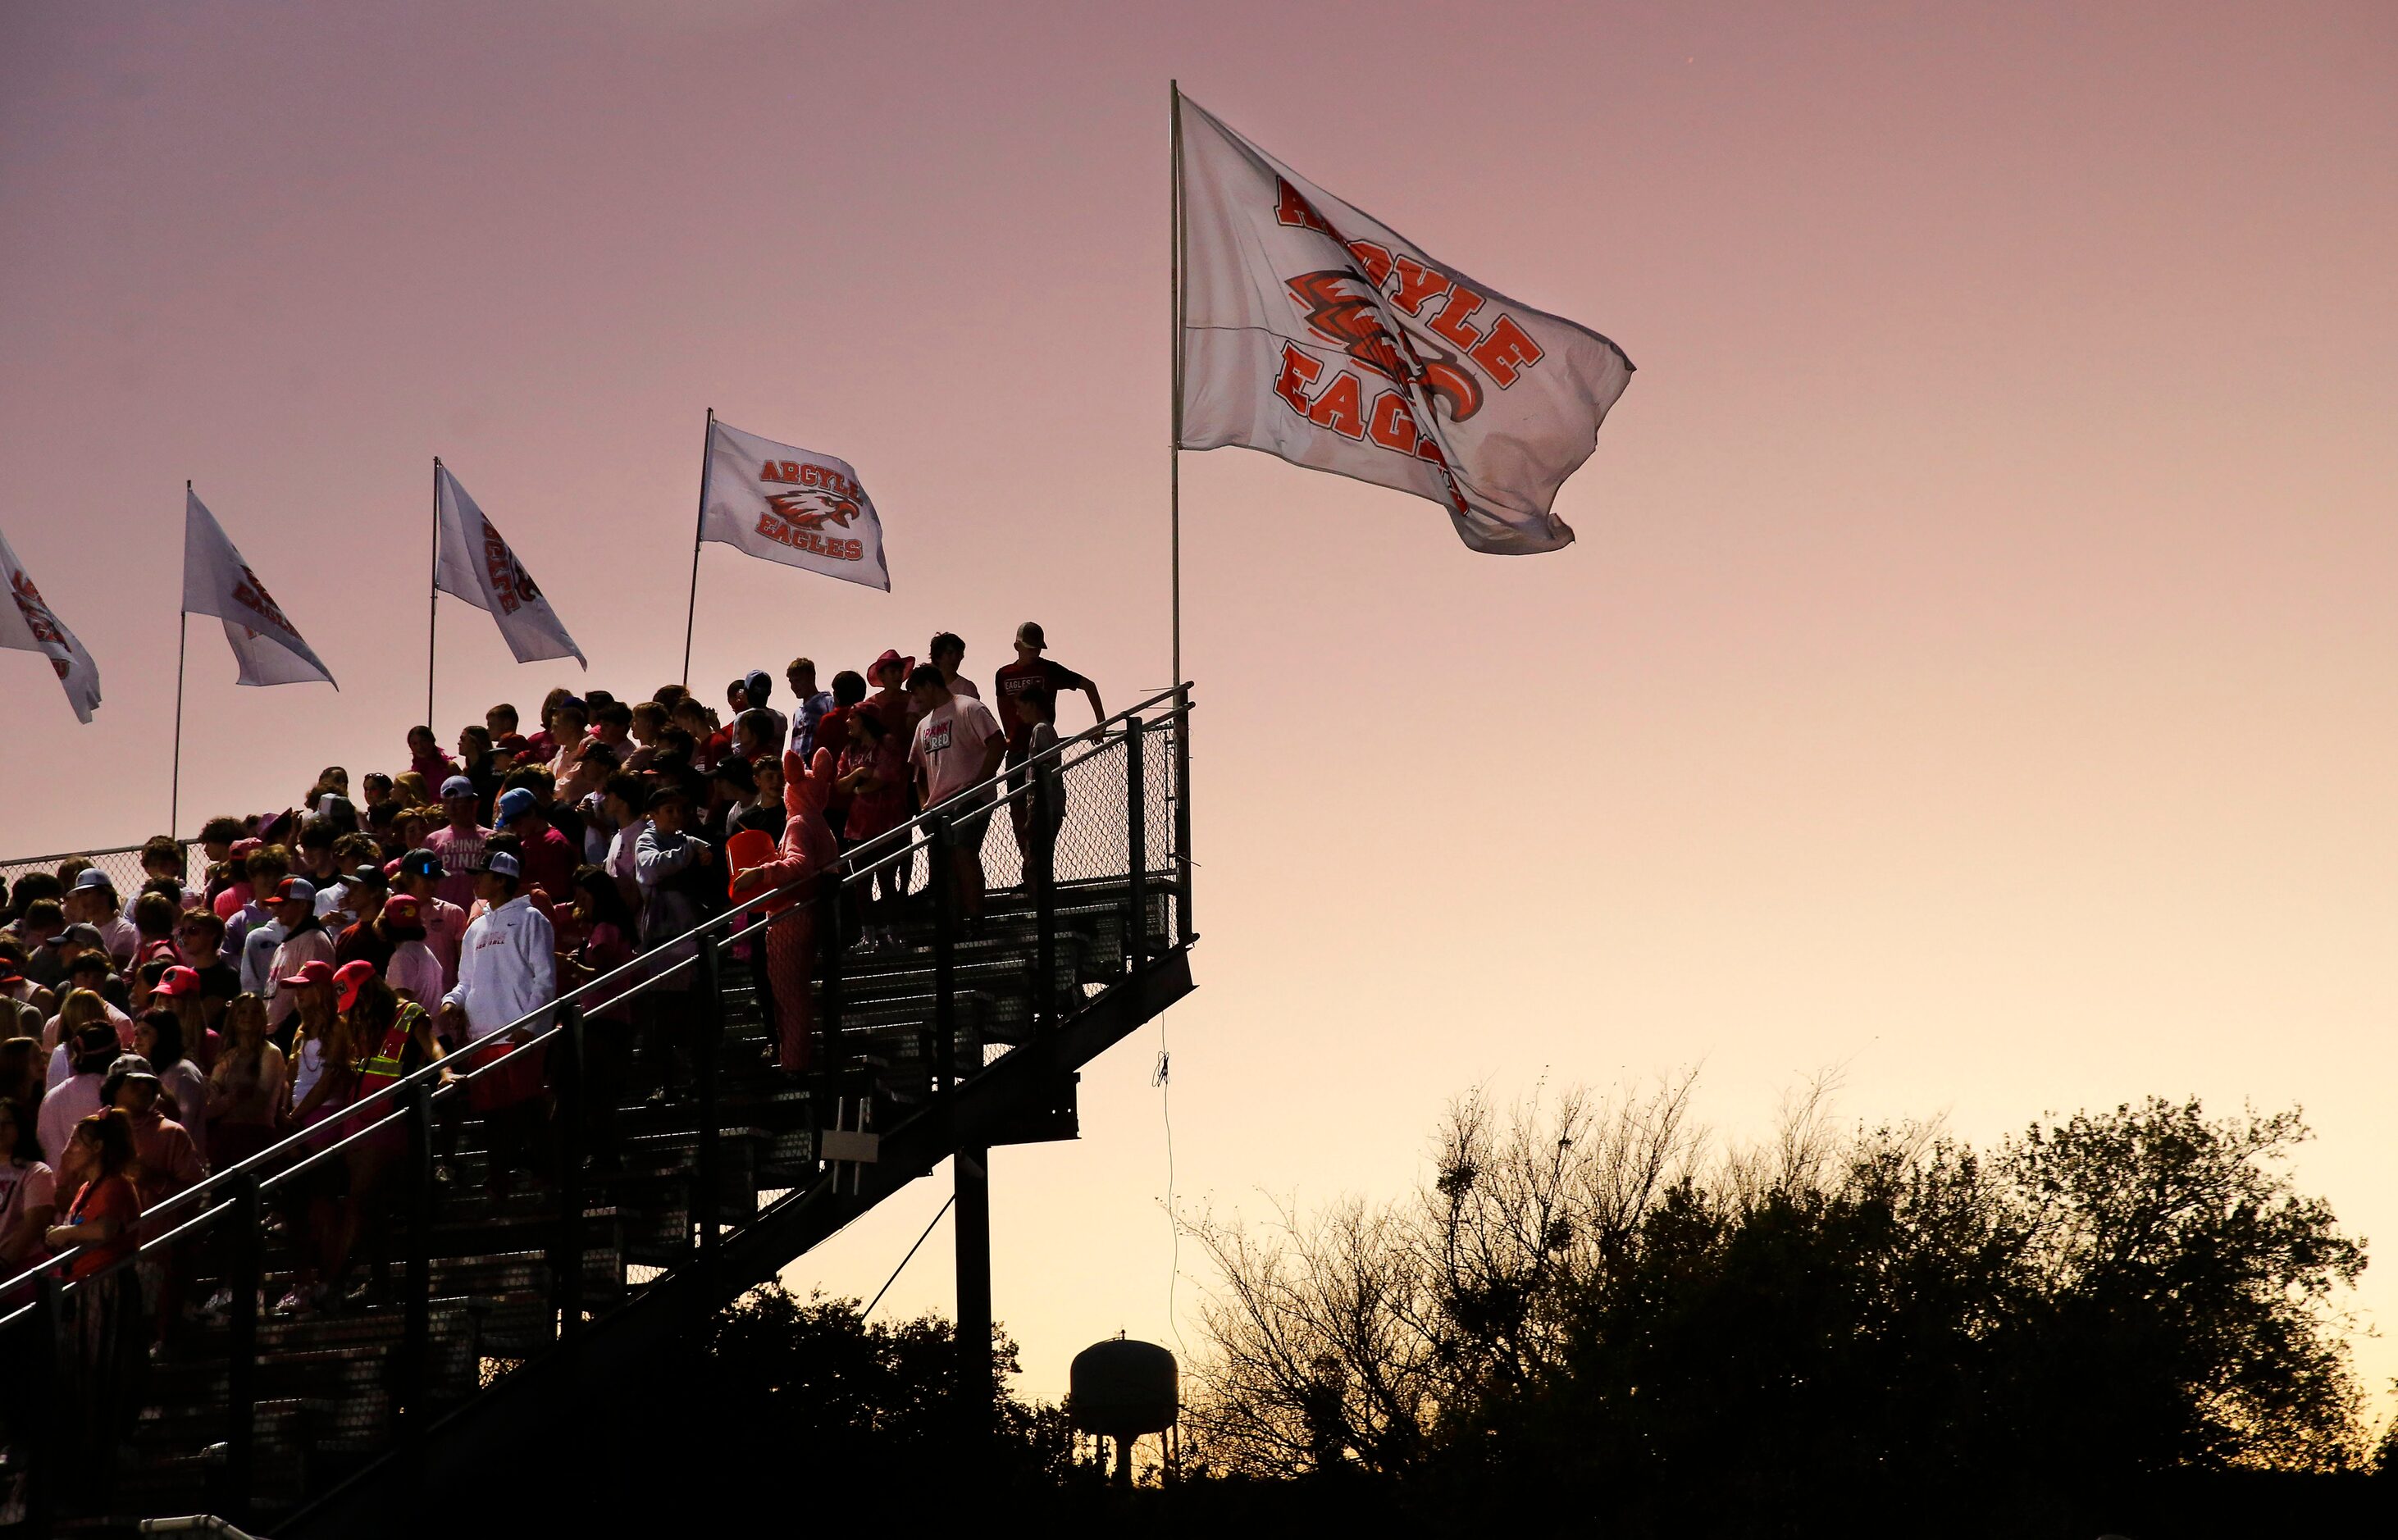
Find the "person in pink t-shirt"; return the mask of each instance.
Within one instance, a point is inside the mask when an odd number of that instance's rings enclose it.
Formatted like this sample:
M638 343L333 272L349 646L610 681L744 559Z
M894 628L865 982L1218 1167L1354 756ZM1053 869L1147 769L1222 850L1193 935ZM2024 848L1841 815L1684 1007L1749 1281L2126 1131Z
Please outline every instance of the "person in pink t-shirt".
M443 993L456 983L460 951L469 921L465 909L438 897L438 885L443 879L444 869L439 857L428 848L417 848L400 858L391 877L394 895L407 895L416 900L425 943L440 965Z
M909 699L918 720L909 759L918 779L923 806L929 811L953 796L988 782L999 768L1007 740L995 717L979 700L951 694L939 669L928 663L916 669L908 680ZM985 880L980 846L987 831L993 794L987 787L967 804L949 809L958 837L953 855L961 912L971 922L978 922L983 911Z
M452 776L441 785L442 807L450 822L427 836L426 844L442 861L445 873L437 886L438 897L463 910L474 900L477 878L484 867L486 845L495 831L478 824L479 799L471 781L463 776Z

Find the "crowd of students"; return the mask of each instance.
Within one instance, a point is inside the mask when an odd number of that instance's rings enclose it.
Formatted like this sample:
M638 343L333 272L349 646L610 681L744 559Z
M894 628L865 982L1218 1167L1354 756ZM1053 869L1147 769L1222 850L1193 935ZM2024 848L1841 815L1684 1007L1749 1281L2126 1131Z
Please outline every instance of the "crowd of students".
M68 1277L98 1276L147 1238L143 1216L178 1193L302 1128L372 1123L354 1103L426 1063L473 1074L466 1099L487 1128L488 1185L497 1197L546 1182L546 1070L538 1052L515 1053L564 990L615 973L584 1014L596 1161L611 1163L618 1106L686 1094L694 994L687 931L715 912L775 894L775 917L749 955L775 1026L777 1068L798 1074L810 1063L816 879L868 864L859 948L899 948L912 859L878 837L978 786L1056 743L1057 696L1082 692L1098 724L1106 715L1094 682L1047 658L1042 627L1025 623L985 705L955 634L935 635L923 663L892 651L820 686L812 659L789 663L788 713L762 669L729 683L721 712L675 685L632 704L601 690L552 691L529 736L513 705L494 706L447 751L427 725L408 731L405 768L359 776L330 765L298 805L268 816L210 817L199 832L202 871L166 835L141 848L142 885L128 899L103 870L80 857L12 884L0 926L0 1283L62 1256ZM299 1269L276 1313L337 1308L372 1288L349 1284L352 1257L375 1240L382 1189L404 1140L388 1128L274 1189ZM227 1300L183 1301L169 1268L144 1265L94 1309L155 1322L159 1342L187 1315L224 1310ZM983 911L982 849L994 792L956 804L955 894L970 926ZM1027 796L1010 800L1012 834L1029 855L1054 834L1060 804Z

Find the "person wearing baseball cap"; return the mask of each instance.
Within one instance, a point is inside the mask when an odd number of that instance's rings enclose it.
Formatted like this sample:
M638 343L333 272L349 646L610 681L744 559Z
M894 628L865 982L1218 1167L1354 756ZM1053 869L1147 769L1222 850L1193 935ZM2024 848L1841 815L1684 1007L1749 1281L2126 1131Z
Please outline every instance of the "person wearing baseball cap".
M373 926L388 956L383 970L387 982L404 998L423 1005L429 1010L437 1006L447 987L439 959L428 944L421 908L424 900L405 892L393 894L384 902Z
M89 866L77 875L67 898L69 917L94 928L120 971L130 966L141 943L138 928L120 912L120 902L112 878L102 869Z
M316 915L314 885L305 878L294 876L284 879L275 891L276 923L282 933L268 967L269 987L267 996L270 1027L279 1038L286 1035L298 1006L290 991L292 979L304 972L310 963L322 963L329 979L336 944Z
M1086 697L1093 714L1093 735L1107 717L1098 686L1087 677L1045 657L1045 634L1040 623L1027 620L1017 628L1015 638L1016 661L999 670L994 677L997 719L1007 736L1004 765L1011 774L1006 785L1012 792L1020 783L1017 773L1033 752L1031 741L1036 725L1045 723L1055 731L1057 698L1066 691L1081 691ZM1030 860L1034 853L1029 841L1034 827L1022 817L1027 804L1018 798L1012 821L1021 857ZM1040 701L1028 709L1026 697L1038 695Z
M186 966L168 966L150 993L151 1010L168 1012L176 1019L182 1043L202 1074L212 1067L218 1045L209 1024L203 978L198 971ZM204 1133L195 1128L195 1136L205 1147Z
M352 873L346 885L346 912L355 918L337 935L334 958L338 966L363 959L380 970L388 965L389 951L377 931L374 924L388 898L388 879L379 865L364 864Z
M182 1021L172 1010L155 1006L144 1013L136 1025L134 1051L148 1061L161 1083L163 1101L158 1110L186 1129L197 1161L205 1169L209 1137L209 1088L207 1075L190 1056ZM141 1113L129 1108L139 1125Z
M487 844L494 831L478 822L480 805L473 782L462 775L447 778L441 785L441 806L449 822L427 836L424 845L441 859L445 873L436 887L438 896L464 911L473 903L477 876L482 869Z
M101 996L107 1006L111 1020L120 1023L130 1023L125 1008L129 1004L130 989L128 982L113 969L111 959L105 951L94 947L78 952L68 966L63 983L68 992L78 989L89 991Z
M298 989L332 984L335 974L335 966L329 959L308 959L299 965L296 972L278 979L278 983L290 989Z
M639 924L641 943L661 965L672 965L695 954L695 943L671 944L704 917L700 895L711 888L721 892L724 880L714 845L691 834L693 799L680 786L669 784L653 790L648 804L649 818L637 839L635 866L640 897ZM641 1017L640 1056L653 1071L661 1088L670 1097L684 1075L690 1043L696 1030L691 968L663 979L635 1005Z
M334 988L336 1008L348 1013L356 1007L359 987L368 979L381 977L381 969L371 961L359 959L344 963L330 971L327 978Z
M781 710L769 705L773 690L773 679L767 671L756 669L747 674L740 684L742 701L734 709L734 720L748 710L762 710L772 718L772 731L762 735L761 751L780 752L788 740L790 722Z
M134 1178L141 1207L146 1210L203 1180L208 1172L191 1133L181 1122L167 1118L158 1107L163 1083L148 1059L137 1054L123 1054L112 1063L101 1089L102 1104L125 1114L131 1128L136 1157Z
M446 874L440 858L427 847L411 849L397 861L392 882L393 895L411 898L417 902L417 919L424 930L423 940L441 966L442 985L431 995L419 998L430 1009L455 981L461 945L470 918L465 909L438 897L438 886Z
M518 1165L524 1164L542 1113L544 1049L507 1056L509 1048L546 1031L557 991L556 937L553 927L522 890L522 867L516 854L504 848L492 851L478 879L478 895L490 907L466 931L458 981L442 998L438 1022L440 1036L469 1045L467 1065L484 1069L469 1081L469 1104L484 1115L490 1137L489 1183L495 1196L505 1193Z
M517 859L523 887L539 890L554 901L572 898L572 878L577 863L575 848L556 827L534 790L520 786L503 792L496 810L499 828L518 841Z
M61 1047L66 1056L66 1074L50 1085L36 1114L36 1137L46 1159L55 1165L63 1160L74 1128L81 1119L103 1106L102 1089L109 1069L124 1049L115 1029L103 1020L83 1024L62 1039Z

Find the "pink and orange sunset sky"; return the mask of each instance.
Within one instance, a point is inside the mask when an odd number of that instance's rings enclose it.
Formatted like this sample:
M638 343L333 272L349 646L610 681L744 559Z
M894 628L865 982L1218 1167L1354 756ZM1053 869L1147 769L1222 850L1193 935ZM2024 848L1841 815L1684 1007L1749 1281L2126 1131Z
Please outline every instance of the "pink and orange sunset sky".
M1183 457L1186 669L1197 682L1198 994L1169 1014L1175 1196L1219 1212L1410 1184L1448 1099L1703 1069L1700 1113L1724 1140L1762 1134L1785 1088L1835 1067L1850 1118L1935 1116L1972 1140L2150 1093L2305 1109L2319 1133L2298 1171L2356 1233L2398 1247L2398 603L2397 11L2386 5L1248 5L312 4L10 5L0 20L0 529L101 664L105 705L80 727L40 658L0 653L0 843L18 855L139 841L167 819L183 480L189 477L342 683L242 691L212 620L192 629L182 819L289 804L326 763L394 768L423 703L431 457L443 456L533 571L592 665L516 667L484 617L444 600L438 730L582 682L638 697L679 673L703 412L853 462L883 513L895 590L884 596L709 548L702 561L694 686L806 653L835 668L954 628L986 679L1028 615L1119 705L1166 682L1167 79L1303 173L1491 285L1612 336L1640 369L1557 507L1580 543L1535 559L1472 556L1434 505L1235 452ZM992 1161L997 1312L1024 1346L1028 1391L1056 1397L1074 1349L1120 1329L1171 1344L1167 1149L1152 1031L1085 1074L1083 1141L999 1151ZM943 1200L946 1182L921 1183L791 1270L795 1283L870 1294ZM2367 1381L2398 1376L2398 1252L2356 1295ZM946 1223L883 1308L950 1307ZM1180 1334L1208 1277L1181 1248Z

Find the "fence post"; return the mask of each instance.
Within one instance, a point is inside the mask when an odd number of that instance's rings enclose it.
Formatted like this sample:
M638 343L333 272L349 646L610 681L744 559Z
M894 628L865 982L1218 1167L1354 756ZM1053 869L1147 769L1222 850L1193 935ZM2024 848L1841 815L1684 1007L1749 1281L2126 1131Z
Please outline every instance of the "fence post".
M405 1091L407 1151L402 1196L408 1231L402 1346L398 1389L404 1429L412 1437L424 1428L430 1345L431 1237L433 1197L434 1134L430 1092L424 1079L412 1081Z
M1036 972L1032 1004L1036 1012L1031 1024L1039 1029L1055 1029L1058 1020L1058 1000L1055 897L1055 860L1058 829L1050 815L1056 769L1054 758L1035 757L1031 767L1029 793L1031 801L1025 826L1034 834L1028 880L1032 888L1036 915Z
M1129 920L1126 936L1132 975L1137 979L1146 970L1148 949L1147 922L1147 871L1144 750L1145 729L1141 717L1131 716L1125 722L1126 764L1126 813Z
M225 1493L229 1520L237 1524L246 1522L253 1487L257 1340L263 1259L263 1206L262 1190L254 1169L236 1173L231 1213L222 1223L232 1226L231 1308L226 1376L226 1434Z
M559 1213L553 1265L553 1299L559 1315L560 1343L572 1344L581 1337L585 1277L585 1221L583 1185L584 1123L586 1097L584 1024L579 1005L570 1000L556 1006L558 1031L553 1053L565 1059L557 1076L558 1096L553 1127Z
M62 1346L61 1336L61 1279L55 1270L46 1270L37 1277L31 1331L36 1352L34 1381L27 1404L39 1412L22 1431L34 1452L26 1497L26 1528L31 1535L53 1533L55 1504L64 1466L60 1417L54 1412L64 1404L60 1362Z
M823 888L816 923L815 956L822 961L823 979L819 1022L820 1051L815 1056L815 1064L823 1071L830 1071L841 1031L842 976L846 950L843 925L845 884L837 869L817 879Z
M1175 695L1173 784L1174 819L1174 867L1178 879L1175 899L1178 941L1187 949L1195 938L1192 912L1193 865L1191 851L1190 753L1191 707L1188 683L1178 681Z
M694 1218L699 1226L702 1261L711 1277L721 1245L719 1223L721 1182L718 1096L718 1047L721 1039L722 1009L721 946L718 933L711 931L699 939L697 1007L693 1047L699 1118L696 1158L698 1188Z
M822 892L816 922L815 956L822 962L823 984L816 1030L818 1041L809 1070L806 1116L810 1138L807 1160L811 1167L823 1167L820 1152L826 1124L823 1110L832 1102L842 1027L843 966L848 944L843 926L845 882L838 867L821 877Z
M949 817L939 817L931 821L931 858L935 912L935 1091L945 1095L956 1081L955 941L958 925L954 833Z

